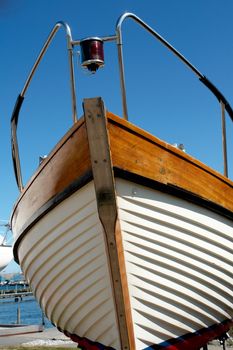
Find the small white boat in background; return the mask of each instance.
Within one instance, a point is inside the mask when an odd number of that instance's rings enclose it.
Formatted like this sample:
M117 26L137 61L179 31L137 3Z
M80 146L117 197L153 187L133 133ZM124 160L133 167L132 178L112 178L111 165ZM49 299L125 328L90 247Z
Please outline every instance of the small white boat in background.
M227 178L227 163L225 157L225 175L220 174L184 152L142 130L128 121L123 66L121 25L128 16L146 29L176 54L216 96L221 103L223 120L225 109L233 121L233 112L228 102L212 83L178 52L151 28L135 15L127 13L118 19L116 36L101 38L90 38L80 41L72 40L70 29L66 23L58 22L51 33L42 50L17 101L12 118L12 136L13 156L16 178L21 194L14 207L11 222L14 239L14 255L44 312L55 326L79 344L82 349L110 349L121 350L164 349L171 350L180 349L195 350L205 346L211 340L223 335L232 326L233 312L233 182ZM59 27L66 29L69 52L73 102L74 124L41 164L29 182L23 187L16 134L19 111L33 74ZM103 63L103 41L116 40L118 44L124 119L107 111L101 98L84 99L84 117L77 121L73 71L72 48L76 45L81 45L83 65L95 72Z
M10 262L13 258L12 246L10 246L2 244L1 246L0 244L0 271L2 271Z
M7 242L7 238L8 228L10 226L3 224L5 225L0 225L1 226L5 226L6 228L6 232L3 234L1 235L0 233L0 271L2 271L10 262L13 258L13 250L12 245L11 245Z

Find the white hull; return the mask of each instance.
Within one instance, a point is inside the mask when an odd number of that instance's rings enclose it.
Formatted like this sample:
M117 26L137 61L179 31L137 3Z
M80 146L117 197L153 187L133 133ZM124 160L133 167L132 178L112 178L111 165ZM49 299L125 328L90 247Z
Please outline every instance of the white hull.
M233 275L232 270L233 248L233 183L229 180L182 152L109 113L107 115L101 99L86 99L84 103L84 119L76 123L45 160L23 191L14 209L11 224L15 240L14 254L47 317L62 331L86 350L90 349L141 350L153 348L159 349L196 350L228 331L233 322Z
M115 308L104 238L103 229L99 220L98 216L93 183L90 183L63 202L36 224L27 234L26 239L22 240L18 249L20 264L22 269L47 317L60 329L67 332L91 339L120 350L119 332L116 319Z
M12 248L13 247L9 246L0 245L0 271L2 271L10 262L13 258L13 255Z
M159 344L167 339L176 338L188 333L192 333L233 318L233 293L232 289L233 277L232 265L233 253L233 222L208 210L173 196L122 180L117 180L116 185L118 196L119 213L121 225L133 321L137 349L144 349L148 343Z
M123 180L116 179L117 202L121 228L135 340L137 350L144 349L151 344L156 344L221 323L233 318L233 293L232 288L233 276L231 267L233 255L232 222L208 210L176 197ZM20 242L18 249L18 254L21 267L35 294L47 316L58 328L67 333L85 337L93 341L121 350L109 262L104 233L98 215L93 181L57 206L34 225Z

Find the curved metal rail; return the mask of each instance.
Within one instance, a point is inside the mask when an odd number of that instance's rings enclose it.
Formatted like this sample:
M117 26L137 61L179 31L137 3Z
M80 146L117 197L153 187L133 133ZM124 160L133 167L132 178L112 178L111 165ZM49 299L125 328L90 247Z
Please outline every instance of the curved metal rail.
M23 88L16 101L14 109L12 114L11 121L11 132L12 154L13 163L15 174L16 180L19 190L22 191L23 189L23 185L21 169L19 154L17 136L17 127L20 109L24 100L24 97L34 75L34 74L38 67L48 48L56 34L58 30L63 26L66 32L68 53L70 71L71 87L72 103L73 121L75 122L77 119L76 94L75 90L74 67L73 62L72 39L70 27L63 21L58 21L50 33L35 62L30 72Z
M128 119L127 103L126 96L125 76L124 72L123 51L122 28L123 22L128 18L132 19L151 34L178 57L192 72L196 74L199 79L215 96L218 100L221 106L222 128L223 160L224 158L224 175L228 177L227 152L226 132L225 119L225 110L227 111L232 121L233 121L233 111L229 103L224 96L212 83L209 79L205 76L179 52L169 43L153 29L133 13L125 13L120 16L116 24L116 35L102 37L101 39L106 42L117 41L119 67L123 114L124 119ZM19 190L23 191L23 185L20 162L17 138L17 127L19 114L24 98L26 92L31 82L33 76L38 66L49 46L59 28L63 26L66 32L67 42L67 46L69 54L70 77L71 83L72 108L73 116L73 121L76 122L77 118L76 96L75 87L73 56L73 47L80 44L80 40L73 41L72 39L70 27L63 21L58 21L54 27L44 45L28 77L22 90L17 99L12 116L11 123L12 156L16 179Z
M123 114L124 118L128 120L128 115L126 97L125 76L124 72L123 53L122 28L122 24L127 18L131 18L145 29L157 39L165 46L171 51L189 68L197 75L199 79L215 96L218 100L221 106L222 126L222 140L223 148L224 170L224 174L227 178L228 174L227 153L226 131L225 116L225 110L227 111L232 121L233 121L233 111L229 103L222 93L212 83L209 79L205 76L192 64L178 51L160 35L153 29L143 21L139 17L132 13L126 13L119 17L116 26L117 41L118 51L118 55L120 70L120 80L121 84L122 98Z

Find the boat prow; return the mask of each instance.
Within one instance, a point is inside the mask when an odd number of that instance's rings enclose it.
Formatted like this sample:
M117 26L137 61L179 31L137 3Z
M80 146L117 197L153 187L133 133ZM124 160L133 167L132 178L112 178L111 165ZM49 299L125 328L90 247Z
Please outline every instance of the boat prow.
M25 189L15 207L12 217L12 226L15 237L14 253L42 308L53 324L80 344L92 344L117 349L143 349L156 344L163 348L168 344L179 349L198 349L208 340L216 337L231 326L233 313L232 268L233 241L232 237L233 183L181 151L167 144L110 113L106 117L101 99L84 100L85 118L76 123L46 159Z

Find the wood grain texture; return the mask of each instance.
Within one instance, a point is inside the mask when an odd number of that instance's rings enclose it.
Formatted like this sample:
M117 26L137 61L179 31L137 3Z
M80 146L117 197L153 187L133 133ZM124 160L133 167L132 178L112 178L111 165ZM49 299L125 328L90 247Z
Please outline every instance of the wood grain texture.
M115 300L120 334L121 338L121 349L135 349L132 318L129 298L128 285L125 269L124 254L122 247L122 238L119 223L116 225L118 213L116 201L116 197L114 181L114 177L111 159L107 129L105 113L103 102L100 98L84 99L84 113L89 145L96 196L99 217L105 232L105 238L112 278L113 292L115 296Z
M14 208L12 216L12 226L15 232L21 232L22 228L29 219L46 203L58 194L65 190L70 184L78 178L91 171L91 164L89 154L86 131L84 123L82 119L73 126L61 140L40 166L35 174L25 187L19 199Z
M108 124L113 166L115 167L143 177L150 180L186 191L200 198L218 205L232 212L233 212L233 183L225 177L187 154L164 142L144 131L108 112L109 123Z
M108 123L108 128L113 166L161 184L180 189L188 192L208 202L213 203L228 210L233 213L233 185L232 181L187 154L164 142L126 121L107 111ZM19 199L14 208L12 216L12 227L19 233L27 221L35 212L52 198L67 188L74 180L91 171L91 164L88 147L86 131L83 119L81 119L66 134L43 163L24 189Z

